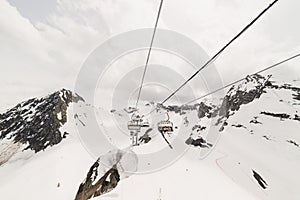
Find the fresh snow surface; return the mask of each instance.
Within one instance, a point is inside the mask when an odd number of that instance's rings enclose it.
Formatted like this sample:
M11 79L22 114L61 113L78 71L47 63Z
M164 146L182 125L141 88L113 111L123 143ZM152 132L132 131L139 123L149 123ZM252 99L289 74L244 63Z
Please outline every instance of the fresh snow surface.
M300 196L298 188L300 181L299 167L300 163L300 148L288 141L300 142L300 136L297 131L300 127L299 121L274 117L261 114L262 111L276 113L285 113L293 116L299 112L299 105L293 105L294 101L290 92L283 89L279 90L267 88L261 97L248 104L244 105L227 120L228 124L221 133L221 137L210 155L204 159L200 159L200 147L192 147L181 157L175 162L153 173L131 174L127 179L122 179L114 190L107 194L94 199L126 199L136 200L141 199L146 200L158 199L161 191L161 199L196 199L216 200L221 199L233 199L298 200ZM2 199L16 200L20 199L41 200L54 199L59 200L74 199L80 183L84 180L91 165L96 161L96 157L104 155L110 150L108 146L103 145L103 140L107 140L121 148L127 148L130 144L130 137L124 133L128 119L126 111L114 111L97 108L82 102L78 102L76 113L71 105L68 109L68 122L61 128L61 132L70 133L61 143L36 154L30 151L20 152L15 152L6 164L2 165L0 169L0 193ZM154 134L151 142L131 149L139 156L159 150L166 145L160 135ZM183 127L186 132L182 139L189 136L194 125L196 114L188 113L183 117L170 112L171 118L175 125ZM94 113L100 127L107 135L97 136L94 125L88 122ZM253 171L259 174L266 183L266 189L263 189L253 175ZM158 121L166 118L165 114L158 114L148 120ZM212 122L206 117L200 120L202 125L209 126ZM95 135L90 147L83 140ZM1 148L6 148L10 145L10 141L3 141ZM184 125L184 118L188 116L189 125ZM92 154L95 149L99 149L97 155ZM249 123L254 119L261 123ZM152 159L148 163L152 165ZM168 139L172 140L172 135Z
M300 199L300 194L299 190L300 178L299 168L300 164L300 148L288 142L290 140L297 142L299 145L300 139L299 131L300 129L300 122L295 120L278 118L261 114L262 111L277 113L285 113L293 117L295 114L299 113L300 109L299 105L292 104L296 101L292 99L291 92L283 89L279 90L271 89L266 89L267 93L263 94L260 98L246 105L242 105L239 111L238 111L227 120L228 126L222 134L220 141L217 146L218 151L223 153L223 158L217 160L218 166L230 177L238 184L243 186L249 190L253 191L256 195L262 199L278 200L283 199L295 200ZM261 175L268 185L265 190L256 190L255 185L259 186L257 182L253 177L252 170L254 170ZM251 179L252 184L245 181L247 177ZM256 124L249 121L256 119L259 123ZM235 125L241 125L239 128Z
M13 200L21 199L40 200L52 200L54 199L59 200L74 199L80 183L83 181L89 168L95 160L87 151L82 144L75 126L82 126L74 117L73 111L68 110L68 123L62 127L62 131L66 131L71 134L58 145L48 149L35 155L28 156L24 159L25 153L21 152L14 155L13 162L9 162L2 166L0 172L0 193L2 198ZM201 198L210 199L256 199L253 195L235 183L218 168L215 161L220 156L216 153L207 159L203 160L198 159L199 152L196 149L191 151L186 155L170 166L157 172L147 174L133 175L126 179L122 179L116 189L109 193L97 199L157 199L159 194L159 189L162 188L162 195L163 199L197 199ZM81 104L91 110L89 105ZM81 119L84 124L84 113Z

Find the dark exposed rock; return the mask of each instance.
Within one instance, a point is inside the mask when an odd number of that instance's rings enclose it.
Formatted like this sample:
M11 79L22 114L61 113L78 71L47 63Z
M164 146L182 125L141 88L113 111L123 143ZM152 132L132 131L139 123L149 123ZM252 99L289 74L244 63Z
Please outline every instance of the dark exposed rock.
M226 125L227 127L226 121L230 116L234 115L235 112L239 110L242 105L248 104L261 97L261 95L265 92L264 89L265 89L267 85L272 85L269 80L270 76L266 78L258 74L253 74L255 75L247 76L245 79L244 83L243 83L239 85L235 85L231 87L224 98L219 110L219 118L217 121L216 125L221 125L219 131L222 132L225 128Z
M195 125L192 129L192 131L196 131L195 130L198 132L205 130L207 128L205 126L197 125Z
M276 89L282 89L291 90L298 93L299 95L300 93L300 88L293 86L290 84L285 83L287 84L277 85L273 83L272 84L268 85L268 87Z
M264 135L263 138L267 139L265 140L271 141L271 140L268 136Z
M300 101L300 93L296 93L298 94L293 94L293 99Z
M243 128L247 129L244 125L240 124L235 124L237 125L234 124L230 126L232 126L238 128Z
M99 160L97 160L91 167L87 174L86 178L84 182L80 184L78 191L76 195L75 200L86 200L90 199L94 197L100 196L104 194L109 192L115 188L120 180L120 176L118 171L114 165L111 169L110 169L98 180L97 181L98 175L98 169L100 165Z
M264 189L266 189L268 185L265 180L260 176L262 175L259 175L256 171L252 170L253 174L253 176L257 181L260 186Z
M197 139L194 139L190 137L185 141L187 142L184 142L188 145L192 145L196 147L207 148L213 147L212 146L212 144L206 142L206 140L205 140L201 137Z
M62 90L40 99L36 98L30 99L15 106L15 107L0 115L0 139L12 139L16 143L20 143L25 145L24 150L30 149L36 152L42 151L49 147L57 144L61 142L63 138L67 135L60 132L59 128L67 122L67 108L71 102L84 101L81 97L76 94L75 95L69 90L62 89Z
M222 125L219 130L219 132L221 132L226 128L224 127L226 126Z
M264 111L259 114L261 114L269 116L276 117L282 119L286 119L290 118L290 115L289 115L285 113L276 113L266 112Z
M221 106L220 110L219 115L228 118L230 114L229 112L232 111L238 111L243 104L247 104L251 102L255 99L258 99L263 93L263 91L266 86L266 85L270 84L268 80L262 76L257 74L253 75L246 78L246 83L252 82L256 84L256 86L251 89L244 91L246 90L241 90L235 86L233 86L225 97Z
M66 136L70 134L66 132L65 133L64 131L63 138L64 139L68 137Z
M293 119L299 121L300 121L300 115L299 117L296 113Z
M199 105L198 103L198 118L200 118L200 119L206 116L206 117L210 118L216 116L217 114L217 110L215 113L214 110L212 109L215 109L211 106L209 106L205 104L202 101Z
M177 113L181 115L186 113L186 111L188 111L197 110L197 106L195 105L184 105L180 106L174 105L165 106L161 104L156 105L160 108L168 111Z
M293 99L296 100L300 101L300 88L293 86L290 84L277 85L274 83L268 86L268 87L273 89L282 90L289 90L295 92L292 95Z
M292 140L287 140L287 142L292 144L296 146L296 147L300 147L300 145L296 142Z
M283 120L286 119L300 121L300 116L299 116L296 114L293 116L290 115L285 113L276 113L266 112L264 111L259 114L261 114L274 117L279 118L281 119L279 120Z

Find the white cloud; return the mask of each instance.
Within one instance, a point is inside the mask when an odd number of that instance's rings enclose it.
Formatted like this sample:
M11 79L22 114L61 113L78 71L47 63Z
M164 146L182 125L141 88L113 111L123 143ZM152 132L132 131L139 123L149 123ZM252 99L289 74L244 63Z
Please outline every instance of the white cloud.
M298 11L300 8L299 1L295 0L290 0L286 1L280 1L260 19L230 47L226 51L223 55L218 58L216 64L226 83L237 79L247 74L255 72L260 68L274 63L289 56L298 49L298 53L300 49L298 37L294 37L300 29L295 20L299 19L300 15ZM166 2L168 8L163 15L165 24L171 29L185 34L192 38L212 56L260 12L272 2L268 0L241 1L229 0L200 1L194 0L181 1L175 0ZM290 68L285 70L292 70Z
M83 61L87 56L100 42L104 40L103 34L99 32L92 27L78 23L69 16L65 16L58 13L54 13L49 16L49 23L39 23L33 24L19 13L17 9L11 6L7 1L1 0L0 3L1 7L0 18L0 36L1 44L0 48L1 58L1 71L0 76L1 80L1 94L7 94L6 98L1 100L2 107L12 106L25 98L38 95L43 91L43 93L56 90L62 87L67 87L72 89L77 74Z
M0 0L0 52L1 56L0 63L1 93L7 96L1 99L1 107L11 106L23 99L65 87L72 88L81 65L92 50L110 36L127 31L139 28L152 27L156 16L159 0L58 0L55 10L50 12L42 19L29 20L22 16L22 7L16 9L5 0ZM262 66L268 65L288 56L300 49L300 41L298 37L300 29L296 22L300 17L298 11L300 7L298 0L278 1L276 6L272 9L222 55L216 63L225 82L228 82L252 72ZM241 0L214 0L210 1L188 0L165 1L159 27L171 29L188 36L194 40L208 52L211 56L228 41L264 8L269 4L270 0L255 0L251 1ZM298 75L297 62L291 62L288 74Z

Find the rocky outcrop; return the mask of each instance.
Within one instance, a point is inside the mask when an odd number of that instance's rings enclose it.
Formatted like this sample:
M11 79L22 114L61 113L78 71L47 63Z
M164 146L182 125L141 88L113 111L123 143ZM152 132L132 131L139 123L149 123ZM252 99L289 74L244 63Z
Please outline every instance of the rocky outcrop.
M205 148L211 148L213 145L209 143L201 137L197 139L193 139L192 137L189 137L186 141L185 143L188 145L192 145L196 147Z
M243 104L248 104L256 99L260 98L260 97L263 93L266 86L270 84L269 79L270 77L266 78L258 74L254 74L256 75L248 76L246 77L245 82L239 85L235 85L231 87L224 99L220 109L219 115L224 117L228 117L230 116L230 112L238 111Z
M272 76L265 77L258 74L253 74L255 75L247 76L245 79L241 84L232 86L229 90L224 98L219 110L219 117L217 121L216 125L221 125L220 129L219 130L220 132L224 130L227 125L228 125L227 120L230 116L234 115L235 112L239 110L242 105L248 104L252 102L256 99L259 99L264 92L265 92L264 89L269 85L271 85L269 78Z
M67 108L71 102L83 101L83 99L79 96L66 89L63 89L59 91L42 98L34 98L16 105L15 107L0 115L0 140L5 139L23 145L25 150L29 149L38 152L44 150L49 147L60 143L66 134L61 132L59 129L67 122Z
M261 177L261 175L256 172L257 171L252 170L253 174L253 176L256 180L260 186L261 188L266 189L268 185L266 181Z
M76 195L75 200L86 200L90 199L94 197L100 196L104 194L109 192L115 188L120 180L120 176L118 170L117 170L115 165L110 169L99 179L98 178L98 169L100 165L99 160L97 160L91 167L87 174L86 178L84 182L80 184L78 191Z
M281 113L273 113L264 111L260 113L260 114L273 117L278 118L281 120L287 119L292 120L300 121L300 117L296 114L293 116L289 115L291 114Z
M288 143L292 144L297 147L300 147L300 145L296 142L292 140L287 140Z
M218 113L219 108L216 106L212 105L208 105L202 102L200 104L196 104L198 109L198 118L200 118L200 119L204 117L210 118L215 117L219 114Z
M178 114L182 115L186 114L187 111L190 111L197 110L198 105L197 104L193 105L183 105L179 106L177 105L173 105L165 106L161 104L157 104L157 106L159 109L163 109L170 112L174 112Z

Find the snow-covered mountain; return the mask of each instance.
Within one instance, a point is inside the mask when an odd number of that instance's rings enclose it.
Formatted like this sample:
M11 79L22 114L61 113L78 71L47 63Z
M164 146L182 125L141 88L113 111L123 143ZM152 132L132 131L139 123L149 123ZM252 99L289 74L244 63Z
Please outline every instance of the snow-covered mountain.
M261 82L250 89L249 82L252 86L253 80L247 80L240 85L232 87L225 97L222 106L227 103L225 119L223 122L224 129L221 133L222 136L217 148L224 154L224 158L218 160L218 164L222 170L240 184L251 189L251 183L243 180L241 177L249 177L260 187L262 192L256 192L261 198L272 199L299 199L300 195L298 188L300 177L298 170L300 163L300 150L299 146L300 138L299 131L300 125L299 120L300 102L299 100L300 88L296 86L298 81L294 80L289 83L272 80L272 78L267 82L260 76ZM264 85L262 88L260 83Z
M162 199L276 199L300 199L300 193L297 188L300 183L300 174L298 170L300 163L300 137L299 133L300 123L299 111L300 103L300 89L295 81L290 83L277 81L270 76L253 75L247 77L240 83L231 87L220 101L204 99L193 105L165 105L156 110L154 114L149 116L150 128L146 130L148 140L135 147L128 148L123 155L117 148L101 152L96 156L101 159L96 161L83 144L82 134L89 138L95 129L89 122L92 112L106 121L101 126L110 134L105 137L121 149L130 145L130 138L117 132L128 122L128 109L122 110L95 108L78 95L64 89L42 98L33 98L20 104L0 115L0 195L5 199L75 199L76 194L91 197L100 195L99 199L157 199L160 187L162 191ZM138 173L142 166L140 156L166 146L155 127L158 121L164 119L167 110L174 125L175 131L166 138L173 144L174 149L166 150L170 155L182 144L189 150L171 164L153 173ZM198 160L202 151L212 151L207 158ZM211 132L216 130L219 139L211 138ZM155 161L148 160L146 165L151 167ZM151 110L152 103L145 103L145 107ZM94 144L100 146L104 141L98 140ZM115 119L115 124L107 118ZM77 109L73 109L72 105L76 105ZM16 188L21 191L15 193ZM131 174L125 173L131 170ZM180 141L175 140L179 137Z
M248 76L239 84L232 86L228 91L220 104L214 104L207 99L199 103L192 106L171 106L165 107L165 109L182 115L193 110L197 111L199 120L192 130L190 136L186 141L187 145L195 146L195 148L211 148L211 143L209 139L205 140L209 133L212 119L216 122L213 126L216 126L219 131L220 139L217 144L214 151L224 155L216 160L218 167L236 183L243 186L262 199L300 199L300 194L298 188L300 177L300 173L298 172L300 153L299 143L300 139L299 130L300 126L299 119L300 104L299 100L300 88L296 86L297 79L289 83L272 80L271 76L264 77L257 74L256 75Z
M67 132L63 132L59 129L67 122L67 109L70 103L73 102L84 101L79 95L73 95L71 91L63 89L43 98L34 98L23 102L8 110L6 113L0 114L0 137L1 141L0 156L0 165L5 163L7 161L19 150L23 151L27 150L31 150L36 153L44 150L52 146L59 144L68 134Z

